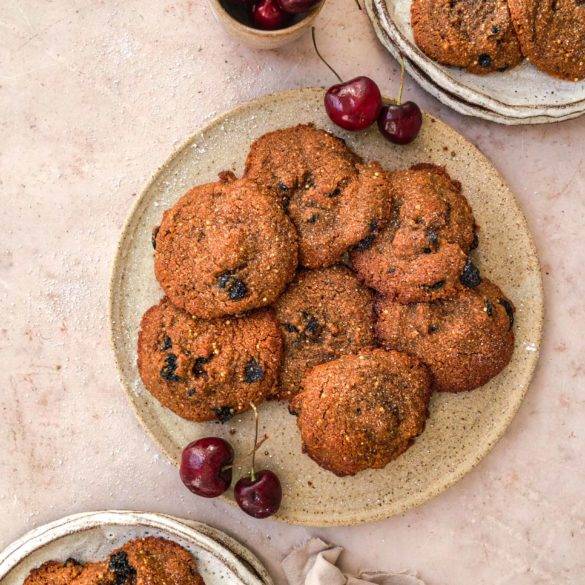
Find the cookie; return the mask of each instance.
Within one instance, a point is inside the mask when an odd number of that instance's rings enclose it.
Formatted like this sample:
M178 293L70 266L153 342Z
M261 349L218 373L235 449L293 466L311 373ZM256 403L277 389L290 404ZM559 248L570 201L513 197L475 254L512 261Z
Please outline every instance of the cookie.
M369 468L381 468L404 452L424 429L431 392L429 371L416 358L400 352L371 349L314 367L305 374L302 391L291 401L291 410L297 414L304 451L322 467L340 476L352 475Z
M275 197L282 201L299 234L300 262L305 267L314 268L330 266L338 262L345 252L385 224L390 211L387 174L378 163L363 164L360 158L348 148L342 140L311 125L300 125L266 134L253 143L247 159L245 175L269 189Z
M271 304L283 291L293 276L297 265L297 235L294 227L274 198L253 182L224 175L222 181L193 188L165 213L155 236L155 272L158 280L169 299L177 306L198 317L207 319L239 313Z
M48 561L38 568L33 570L24 581L24 585L99 585L166 585L170 583L174 585L205 585L197 570L197 565L191 553L176 543L158 537L148 537L143 539L133 540L111 554L108 560L103 562L83 563L70 559L64 562Z
M350 256L353 266L365 283L391 298L404 302L426 301L453 296L462 284L473 285L473 279L476 269L467 259L467 254L477 243L475 235L475 224L471 208L462 193L460 183L451 179L443 167L425 164L419 164L408 170L397 171L391 174L392 213L388 226L374 234L371 239L354 249Z
M370 290L362 286L352 272L345 267L336 266L312 271L301 271L285 293L276 303L275 310L284 340L284 357L281 372L281 383L278 398L289 398L298 392L304 371L312 366L335 359L345 354L354 353L374 343L373 318L373 296Z
M471 72L480 74L506 70L519 64L523 58L506 0L413 0L411 7L411 22L415 41L419 48L430 58L445 65L461 67Z
M197 421L218 420L224 423L235 414L249 409L251 403L257 405L275 390L282 356L282 339L277 322L271 310L264 309L238 317L225 317L207 321L192 317L165 299L149 309L143 316L138 341L138 369L145 387L166 407L185 419Z
M388 348L405 351L417 357L429 367L433 376L433 389L446 392L460 392L472 390L483 385L505 368L511 358L514 347L514 335L512 327L514 319L514 307L497 286L485 279L480 285L472 289L465 288L453 299L416 304L403 305L387 299L378 300L375 307L378 315L377 332L380 341Z
M513 22L524 54L535 66L553 76L572 81L578 81L585 78L585 0L556 0L552 1L534 0L508 0Z

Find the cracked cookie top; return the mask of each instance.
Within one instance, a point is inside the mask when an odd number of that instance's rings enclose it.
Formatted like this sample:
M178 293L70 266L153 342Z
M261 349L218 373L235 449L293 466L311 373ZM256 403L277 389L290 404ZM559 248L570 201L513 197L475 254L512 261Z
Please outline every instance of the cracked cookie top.
M303 390L291 401L291 410L298 415L298 423L305 452L322 467L340 476L351 475L368 468L381 468L405 451L424 429L430 397L430 376L425 366L414 357L401 352L370 349L316 366L307 372L303 380Z
M205 321L191 316L170 304L166 298L151 308L143 315L138 344L138 368L144 385L162 404L184 418L195 421L218 420L224 423L235 414L249 409L251 403L258 405L275 390L282 356L282 339L277 322L271 310L264 309L239 317L226 317Z
M300 271L295 280L275 305L275 311L284 339L284 351L279 398L290 398L299 391L301 379L306 369L323 362L332 360L349 353L354 353L374 343L373 324L373 296L371 291L360 284L355 275L347 267L336 266L312 271Z
M439 391L454 392L468 391L483 385L502 370L510 361L514 346L514 334L512 328L514 320L514 307L498 287L485 279L476 288L462 288L454 298L426 303L400 304L387 299L378 299L376 303L377 323L377 335L386 348L409 352L421 359L432 371L434 388Z
M444 168L427 164L419 164L408 170L397 171L391 174L392 212L388 226L376 233L368 243L357 248L351 253L351 260L354 268L365 283L382 293L401 302L429 301L438 298L452 297L461 286L475 286L477 282L477 270L468 259L468 252L477 244L474 220L470 206L461 192L461 184L451 179Z
M346 146L343 140L311 125L300 125L267 133L254 142L247 158L245 176L265 187L281 202L295 225L299 234L300 262L304 267L313 268L330 266L338 262L345 252L385 224L390 210L388 175L378 163L362 163L361 159Z
M296 229L274 198L252 181L237 180L231 175L223 173L221 181L193 188L164 213L163 220L154 237L155 253L155 274L161 286L172 303L197 317L211 318L234 314L269 305L282 293L294 274L297 264L298 247Z
M411 7L411 21L416 44L430 58L445 65L462 67L473 73L479 74L505 70L519 64L523 58L519 42L510 15L507 0L413 0Z

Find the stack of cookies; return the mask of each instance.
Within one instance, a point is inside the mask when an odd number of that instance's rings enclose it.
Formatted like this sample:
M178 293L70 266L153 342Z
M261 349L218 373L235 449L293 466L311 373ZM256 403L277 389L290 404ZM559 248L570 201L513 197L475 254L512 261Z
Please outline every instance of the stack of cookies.
M473 73L484 73L507 70L519 64L525 57L539 69L551 75L571 81L577 81L585 78L585 2L581 0L413 0L411 8L411 21L415 40L420 49L432 59L446 65L462 67Z
M477 230L471 209L458 184L442 168L425 164L390 173L375 162L365 163L338 138L309 124L265 134L251 146L243 179L223 172L218 182L192 188L166 213L154 234L155 274L166 296L143 316L138 345L138 367L145 386L162 404L184 418L196 421L225 420L267 399L288 400L290 413L297 415L304 451L323 467L339 475L352 475L366 468L380 468L406 450L424 429L431 391L460 392L480 387L504 368L513 354L513 307L497 286L482 278L468 255L478 245Z

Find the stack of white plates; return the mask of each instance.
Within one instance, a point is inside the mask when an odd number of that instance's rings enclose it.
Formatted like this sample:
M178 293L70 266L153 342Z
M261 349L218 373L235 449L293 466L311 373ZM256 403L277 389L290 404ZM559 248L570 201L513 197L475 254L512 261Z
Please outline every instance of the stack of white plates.
M585 113L585 81L571 82L554 78L538 70L527 61L507 71L485 75L476 75L460 69L440 65L426 56L415 44L410 21L410 9L412 0L365 0L366 9L379 39L394 57L398 59L403 56L407 71L423 88L446 105L463 114L475 116L503 124L528 124L556 122L573 118Z
M117 511L77 514L40 527L28 533L0 553L0 585L21 585L31 570L50 560L64 560L71 558L84 562L104 559L115 549L132 539L148 536L157 536L174 541L192 552L197 561L199 571L207 585L274 585L266 570L254 554L234 539L218 530L197 522L179 519L161 514Z

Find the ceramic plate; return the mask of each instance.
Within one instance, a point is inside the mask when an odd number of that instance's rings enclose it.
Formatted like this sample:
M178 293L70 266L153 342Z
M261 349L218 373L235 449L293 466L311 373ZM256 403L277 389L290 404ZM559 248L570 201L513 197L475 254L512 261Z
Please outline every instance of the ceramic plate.
M406 57L406 64L410 74L428 91L438 99L461 113L473 115L494 121L513 124L554 122L579 116L585 112L585 81L570 82L554 78L538 70L527 61L508 71L481 76L469 73L461 69L440 65L421 52L414 42L410 19L410 8L412 0L365 0L366 8L379 39L394 55L401 54Z
M343 137L363 158L379 160L387 169L403 168L421 161L444 165L454 177L461 180L481 230L477 261L486 276L496 281L518 308L516 329L517 345L511 365L481 390L457 395L436 395L432 400L427 429L412 448L382 470L363 472L352 478L339 478L319 468L312 460L303 455L295 418L288 414L286 404L271 401L261 407L261 430L270 436L259 454L259 464L277 471L283 483L284 499L278 517L289 522L314 525L351 524L385 518L416 506L444 490L475 466L507 428L525 393L537 361L541 332L543 303L539 265L527 226L515 199L494 167L474 146L442 122L426 115L420 137L406 148L388 144L375 129L350 135L331 125L322 108L322 89L303 89L268 96L239 107L223 115L198 132L158 170L137 201L123 231L113 269L111 285L112 340L122 382L143 425L168 456L177 464L182 448L197 437L209 435L225 436L240 455L251 448L253 423L250 413L237 416L224 425L213 422L202 424L186 421L164 408L143 388L136 366L136 343L142 313L163 296L153 274L152 228L159 224L163 211L172 205L191 185L215 180L219 171L229 169L241 174L250 143L265 132L310 121Z
M240 543L216 529L197 522L182 520L159 514L118 511L84 513L70 516L31 531L0 553L0 585L20 585L32 569L49 560L62 560L73 558L84 562L102 559L131 539L148 536L157 536L175 541L192 552L197 561L199 571L207 585L273 585L272 580L258 559Z

